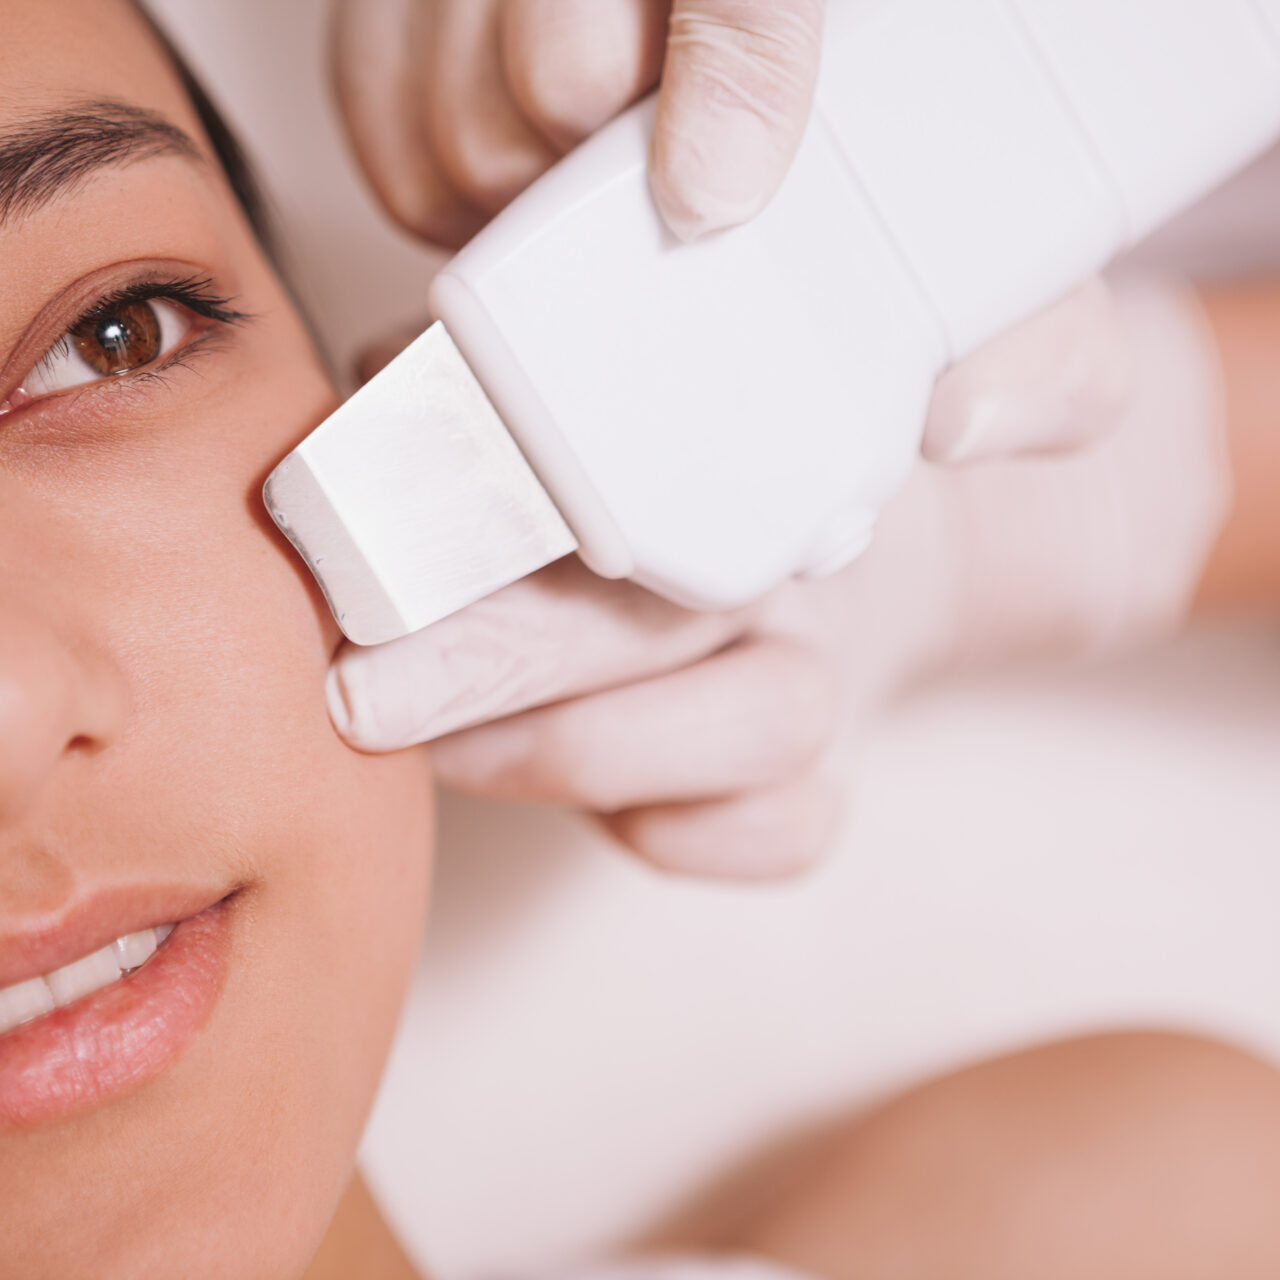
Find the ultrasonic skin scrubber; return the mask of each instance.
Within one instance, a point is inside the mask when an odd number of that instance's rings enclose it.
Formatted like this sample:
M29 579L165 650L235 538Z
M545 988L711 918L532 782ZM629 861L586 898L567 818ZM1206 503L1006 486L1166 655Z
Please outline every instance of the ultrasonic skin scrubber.
M480 233L435 278L427 299L437 322L282 462L265 485L266 506L317 577L344 632L356 643L375 644L418 629L574 550L596 574L629 578L685 606L716 610L741 605L791 577L834 571L866 548L878 513L913 465L934 380L951 363L1054 300L1259 153L1280 133L1280 0L832 0L816 108L799 157L775 201L751 224L683 245L666 230L646 186L652 100L628 111L564 159Z

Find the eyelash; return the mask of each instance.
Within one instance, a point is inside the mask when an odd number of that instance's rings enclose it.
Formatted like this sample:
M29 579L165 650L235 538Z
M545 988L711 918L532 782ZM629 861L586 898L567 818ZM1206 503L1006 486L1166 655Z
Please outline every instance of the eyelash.
M69 348L71 330L110 311L133 303L159 300L174 302L207 319L226 325L240 325L251 319L248 315L230 308L231 299L215 294L209 277L192 276L181 279L142 282L117 289L100 298L80 316L42 359L47 359L49 355L65 353Z
M32 367L33 371L70 353L74 330L129 304L156 302L172 303L220 328L243 326L253 319L252 315L235 309L230 298L221 295L214 289L211 278L194 274L189 276L137 282L112 290L98 299L78 317ZM189 327L178 345L146 365L112 374L59 391L33 397L28 403L36 404L45 399L121 383L157 379L174 368L190 364L208 345L209 340L217 336L217 328L210 328L192 337ZM7 415L0 410L0 420Z

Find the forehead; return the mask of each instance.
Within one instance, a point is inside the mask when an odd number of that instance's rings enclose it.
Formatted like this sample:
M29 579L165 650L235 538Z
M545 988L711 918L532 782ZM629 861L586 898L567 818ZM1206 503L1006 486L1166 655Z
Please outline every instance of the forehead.
M129 0L0 0L0 129L73 104L103 100L123 101L162 112L198 137L195 115L177 78L143 17Z

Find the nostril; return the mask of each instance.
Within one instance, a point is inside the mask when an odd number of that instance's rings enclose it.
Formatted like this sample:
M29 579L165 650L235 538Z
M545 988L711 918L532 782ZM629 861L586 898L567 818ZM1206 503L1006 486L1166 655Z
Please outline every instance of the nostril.
M116 739L123 727L127 706L126 692L120 671L111 657L93 645L72 641L46 618L16 609L4 611L0 627L0 823L8 824L35 805L62 762L90 759Z

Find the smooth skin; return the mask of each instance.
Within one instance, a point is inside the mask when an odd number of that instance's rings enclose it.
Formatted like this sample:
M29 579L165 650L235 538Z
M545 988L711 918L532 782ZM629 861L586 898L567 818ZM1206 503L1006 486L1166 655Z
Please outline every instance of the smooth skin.
M344 1187L399 1009L427 904L432 814L429 766L420 750L378 759L351 751L334 734L318 692L340 636L315 588L260 507L263 475L335 405L334 388L211 155L181 85L132 6L122 0L5 0L0 5L0 149L18 125L103 99L155 111L194 138L205 159L163 155L93 173L54 201L0 224L0 404L96 294L159 262L205 278L253 320L217 332L187 364L67 391L0 418L0 937L58 923L70 906L112 886L177 884L235 898L226 986L204 1030L164 1074L140 1090L54 1125L0 1129L0 1276L5 1280L286 1277L300 1274L322 1238Z
M1202 299L1221 366L1235 494L1232 515L1217 543L1198 592L1198 606L1205 611L1223 610L1271 613L1280 607L1280 502L1275 501L1280 484L1280 381L1280 285L1270 281L1206 290Z
M1219 1280L1272 1280L1280 1271L1280 1074L1238 1049L1190 1037L1153 1033L1096 1037L1028 1051L988 1062L923 1086L850 1126L827 1157L736 1237L733 1244L829 1280Z

